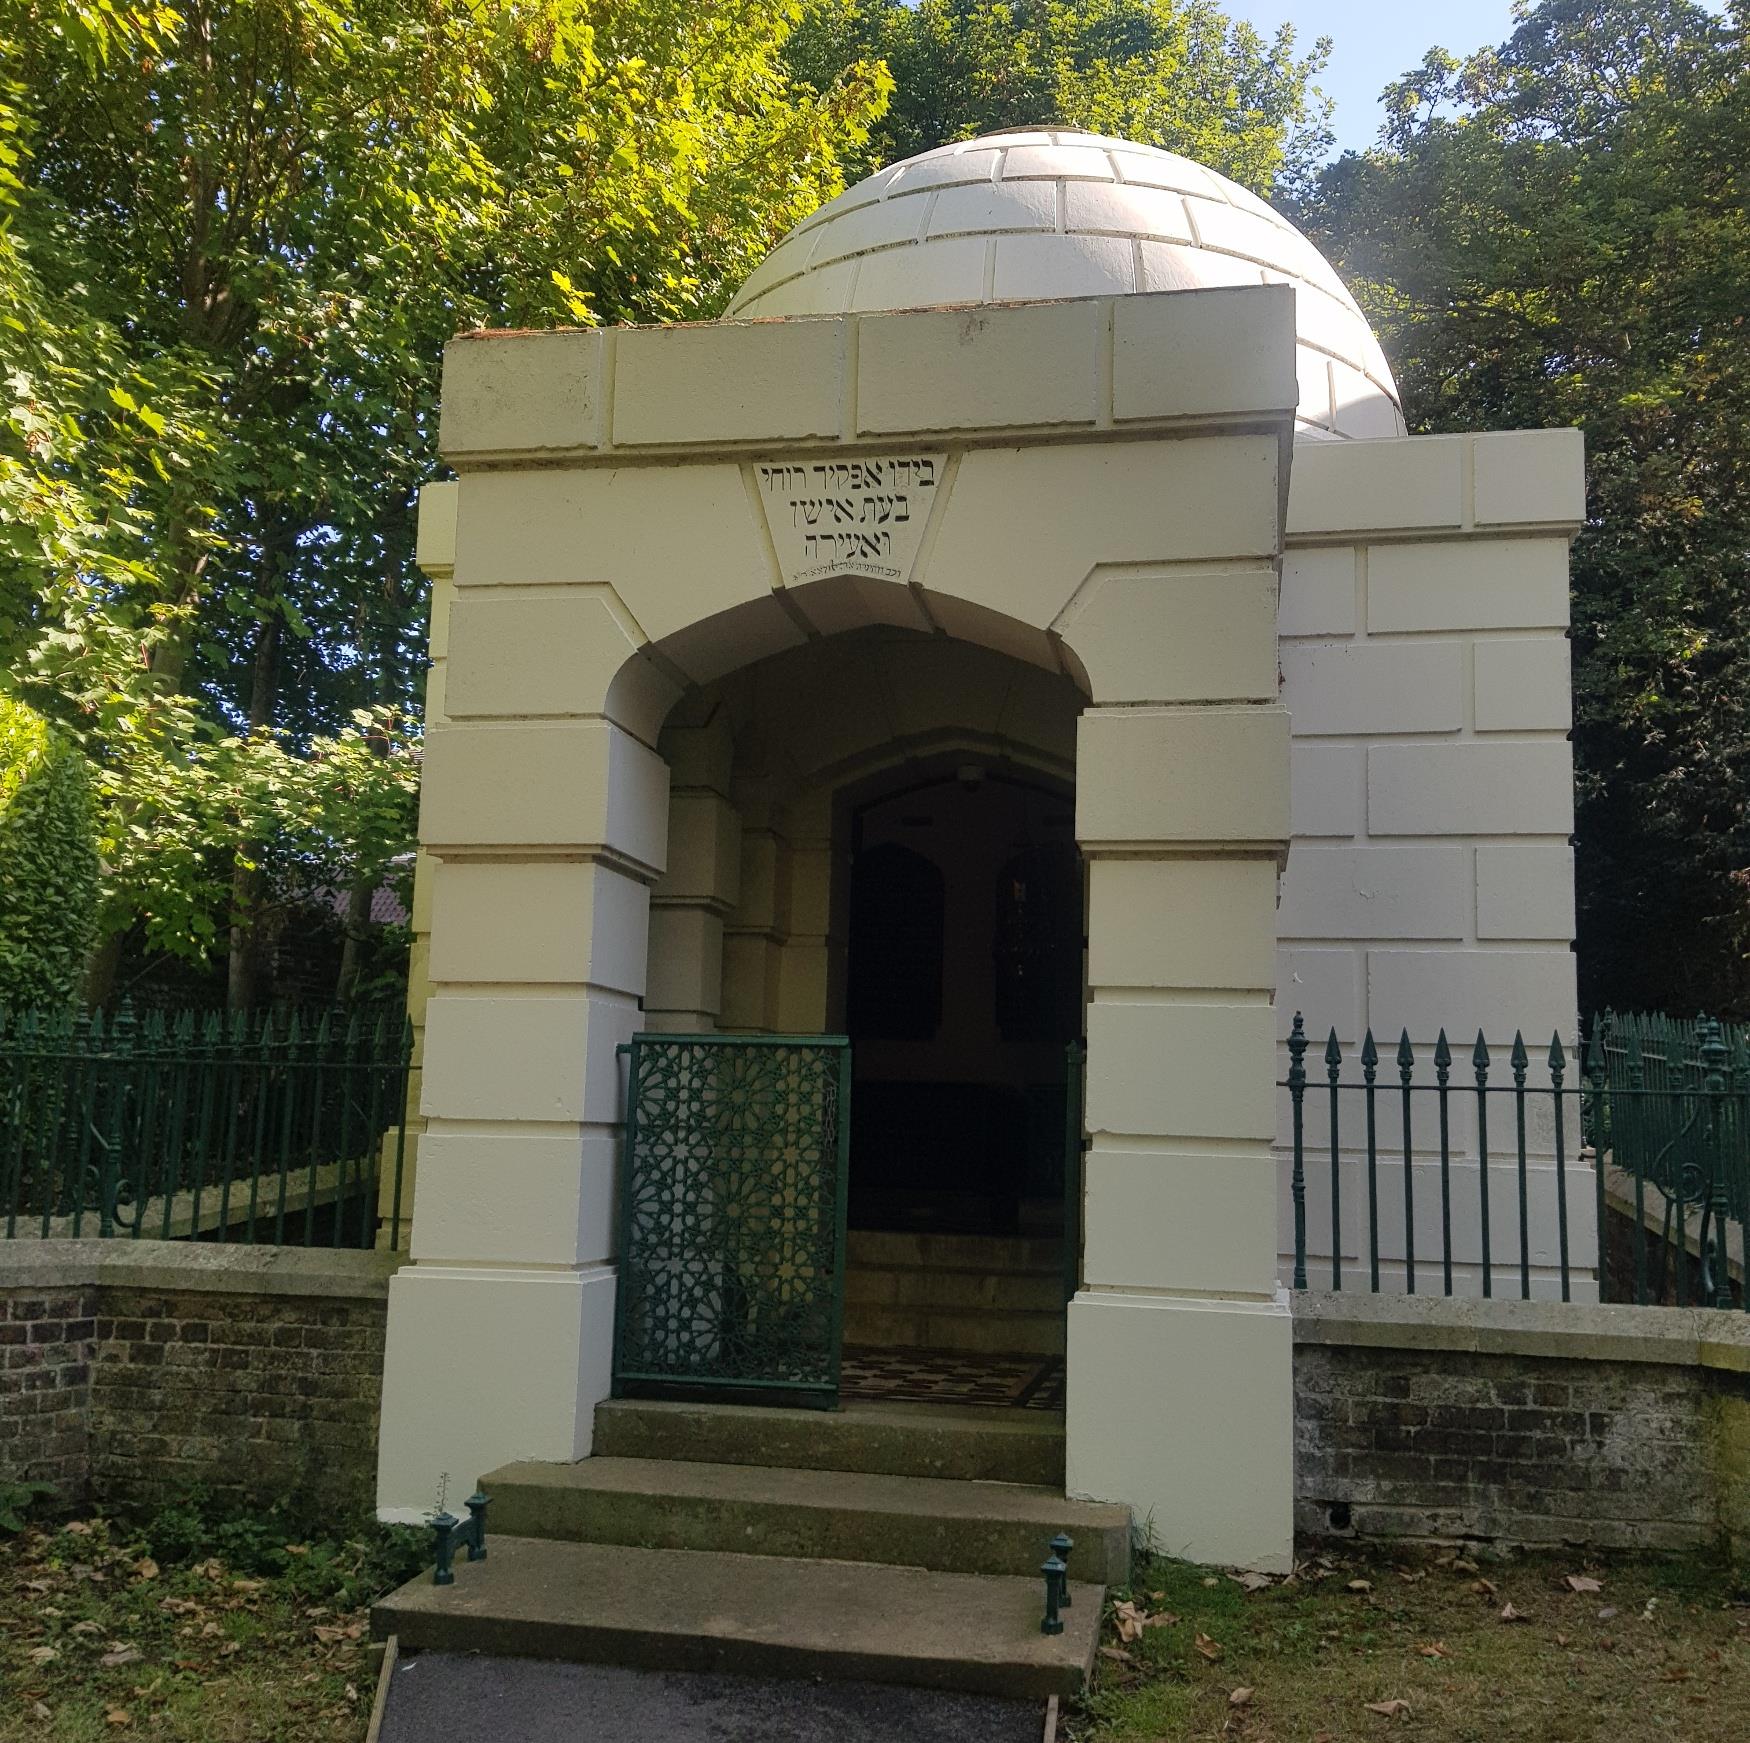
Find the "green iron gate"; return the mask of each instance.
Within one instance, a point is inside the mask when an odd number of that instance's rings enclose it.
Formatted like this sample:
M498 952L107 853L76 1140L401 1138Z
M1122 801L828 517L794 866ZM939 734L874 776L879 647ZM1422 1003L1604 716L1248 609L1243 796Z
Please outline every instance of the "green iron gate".
M622 1049L630 1059L616 1308L615 1395L761 1394L831 1409L837 1402L842 1341L851 1048L844 1037L641 1034Z

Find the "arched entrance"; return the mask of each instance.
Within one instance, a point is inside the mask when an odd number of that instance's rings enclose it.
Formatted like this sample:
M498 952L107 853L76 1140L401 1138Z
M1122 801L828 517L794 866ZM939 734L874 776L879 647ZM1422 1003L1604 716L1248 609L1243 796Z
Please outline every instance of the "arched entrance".
M830 1195L829 1135L844 1126L849 1260L840 1259L845 1396L1032 1401L1047 1362L1058 1404L1065 1335L1065 1157L1069 1144L1069 1048L1083 1035L1084 887L1075 829L1071 750L1084 697L1072 681L990 648L896 626L868 626L782 650L703 687L674 710L658 744L674 775L669 818L670 874L653 890L644 1018L650 1032L715 1038L681 1057L669 1042L641 1041L633 1059L668 1057L694 1078L710 1055L733 1077L742 1050L751 1078L768 1077L773 1043L846 1036L843 1105L795 1103L723 1179L672 1196L631 1157L639 1219L656 1210L659 1271L623 1254L620 1325L662 1321L666 1341L651 1364L624 1363L618 1387L729 1384L817 1396L832 1359L783 1349L784 1323L818 1340L819 1316L779 1315L793 1285L767 1271L766 1255L821 1247L820 1217L799 1208L798 1189ZM731 1193L769 1230L751 1251L745 1214L735 1225L736 1259L708 1253L712 1209ZM693 1140L671 1128L681 1086L650 1103L674 1154L743 1149L735 1133ZM675 1325L710 1323L692 1374ZM686 1245L697 1287L677 1285L669 1243ZM695 1115L708 1124L717 1100L707 1092ZM755 1358L748 1366L718 1360L733 1349ZM809 1134L802 1164L790 1131Z

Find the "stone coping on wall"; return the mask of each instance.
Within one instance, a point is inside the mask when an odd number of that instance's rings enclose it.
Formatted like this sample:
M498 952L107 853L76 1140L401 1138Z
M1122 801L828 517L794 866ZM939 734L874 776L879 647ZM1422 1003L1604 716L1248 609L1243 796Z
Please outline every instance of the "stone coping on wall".
M258 1245L159 1243L114 1238L88 1239L12 1240L0 1244L0 1291L97 1287L350 1300L386 1300L390 1276L407 1260L404 1254L379 1251L286 1248Z
M1296 1343L1652 1364L1750 1373L1750 1316L1739 1311L1520 1300L1307 1291L1291 1296Z

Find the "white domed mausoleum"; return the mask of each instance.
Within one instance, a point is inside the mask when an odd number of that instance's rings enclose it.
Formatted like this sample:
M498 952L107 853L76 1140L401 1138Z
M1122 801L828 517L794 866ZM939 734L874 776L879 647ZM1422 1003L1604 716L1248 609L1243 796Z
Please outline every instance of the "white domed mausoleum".
M1532 1296L1593 1288L1592 1180L1557 1128L1487 1145L1455 1096L1447 1156L1380 1091L1399 1163L1376 1172L1347 1135L1294 1166L1286 1042L1304 1014L1316 1147L1326 1036L1350 1058L1369 1032L1426 1060L1439 1036L1575 1033L1567 550L1586 510L1576 431L1408 436L1387 359L1343 283L1295 228L1223 177L1162 151L1071 130L1000 133L922 154L855 185L779 242L717 323L458 336L445 357L440 448L456 477L422 492L419 553L435 589L414 949L417 1053L410 1256L391 1283L378 1494L386 1518L420 1517L440 1486L485 1483L500 1530L707 1557L651 1579L667 1595L752 1541L837 1563L862 1557L1033 1580L1051 1527L1074 1535L1073 1579L1121 1580L1133 1519L1168 1553L1226 1566L1288 1569L1296 1527L1323 1529L1350 1498L1321 1465L1295 1466L1295 1351L1320 1308L1304 1285L1480 1294L1490 1249ZM1093 1599L1061 1640L1091 1657ZM954 1521L1000 1514L974 1545Z
M813 315L1205 289L1273 283L1295 287L1300 434L1361 438L1400 436L1406 431L1389 365L1363 314L1333 269L1306 238L1254 195L1226 178L1173 153L1068 129L1005 132L936 149L880 171L821 208L780 243L731 301L730 318Z

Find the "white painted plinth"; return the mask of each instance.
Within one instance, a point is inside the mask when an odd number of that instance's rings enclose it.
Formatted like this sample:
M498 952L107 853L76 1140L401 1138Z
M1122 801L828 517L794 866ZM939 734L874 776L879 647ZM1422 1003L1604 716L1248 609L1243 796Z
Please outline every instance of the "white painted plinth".
M1292 1329L1286 1292L1267 1300L1208 1299L1083 1291L1068 1307L1067 1492L1073 1497L1127 1502L1158 1552L1195 1562L1285 1573L1293 1566Z
M569 1461L589 1455L595 1403L607 1395L610 1381L615 1278L610 1266L546 1270L415 1266L402 1269L391 1281L378 1477L378 1514L385 1520L412 1522L425 1518L436 1504L440 1481L447 1472L447 1501L453 1512L487 1470L514 1459Z

